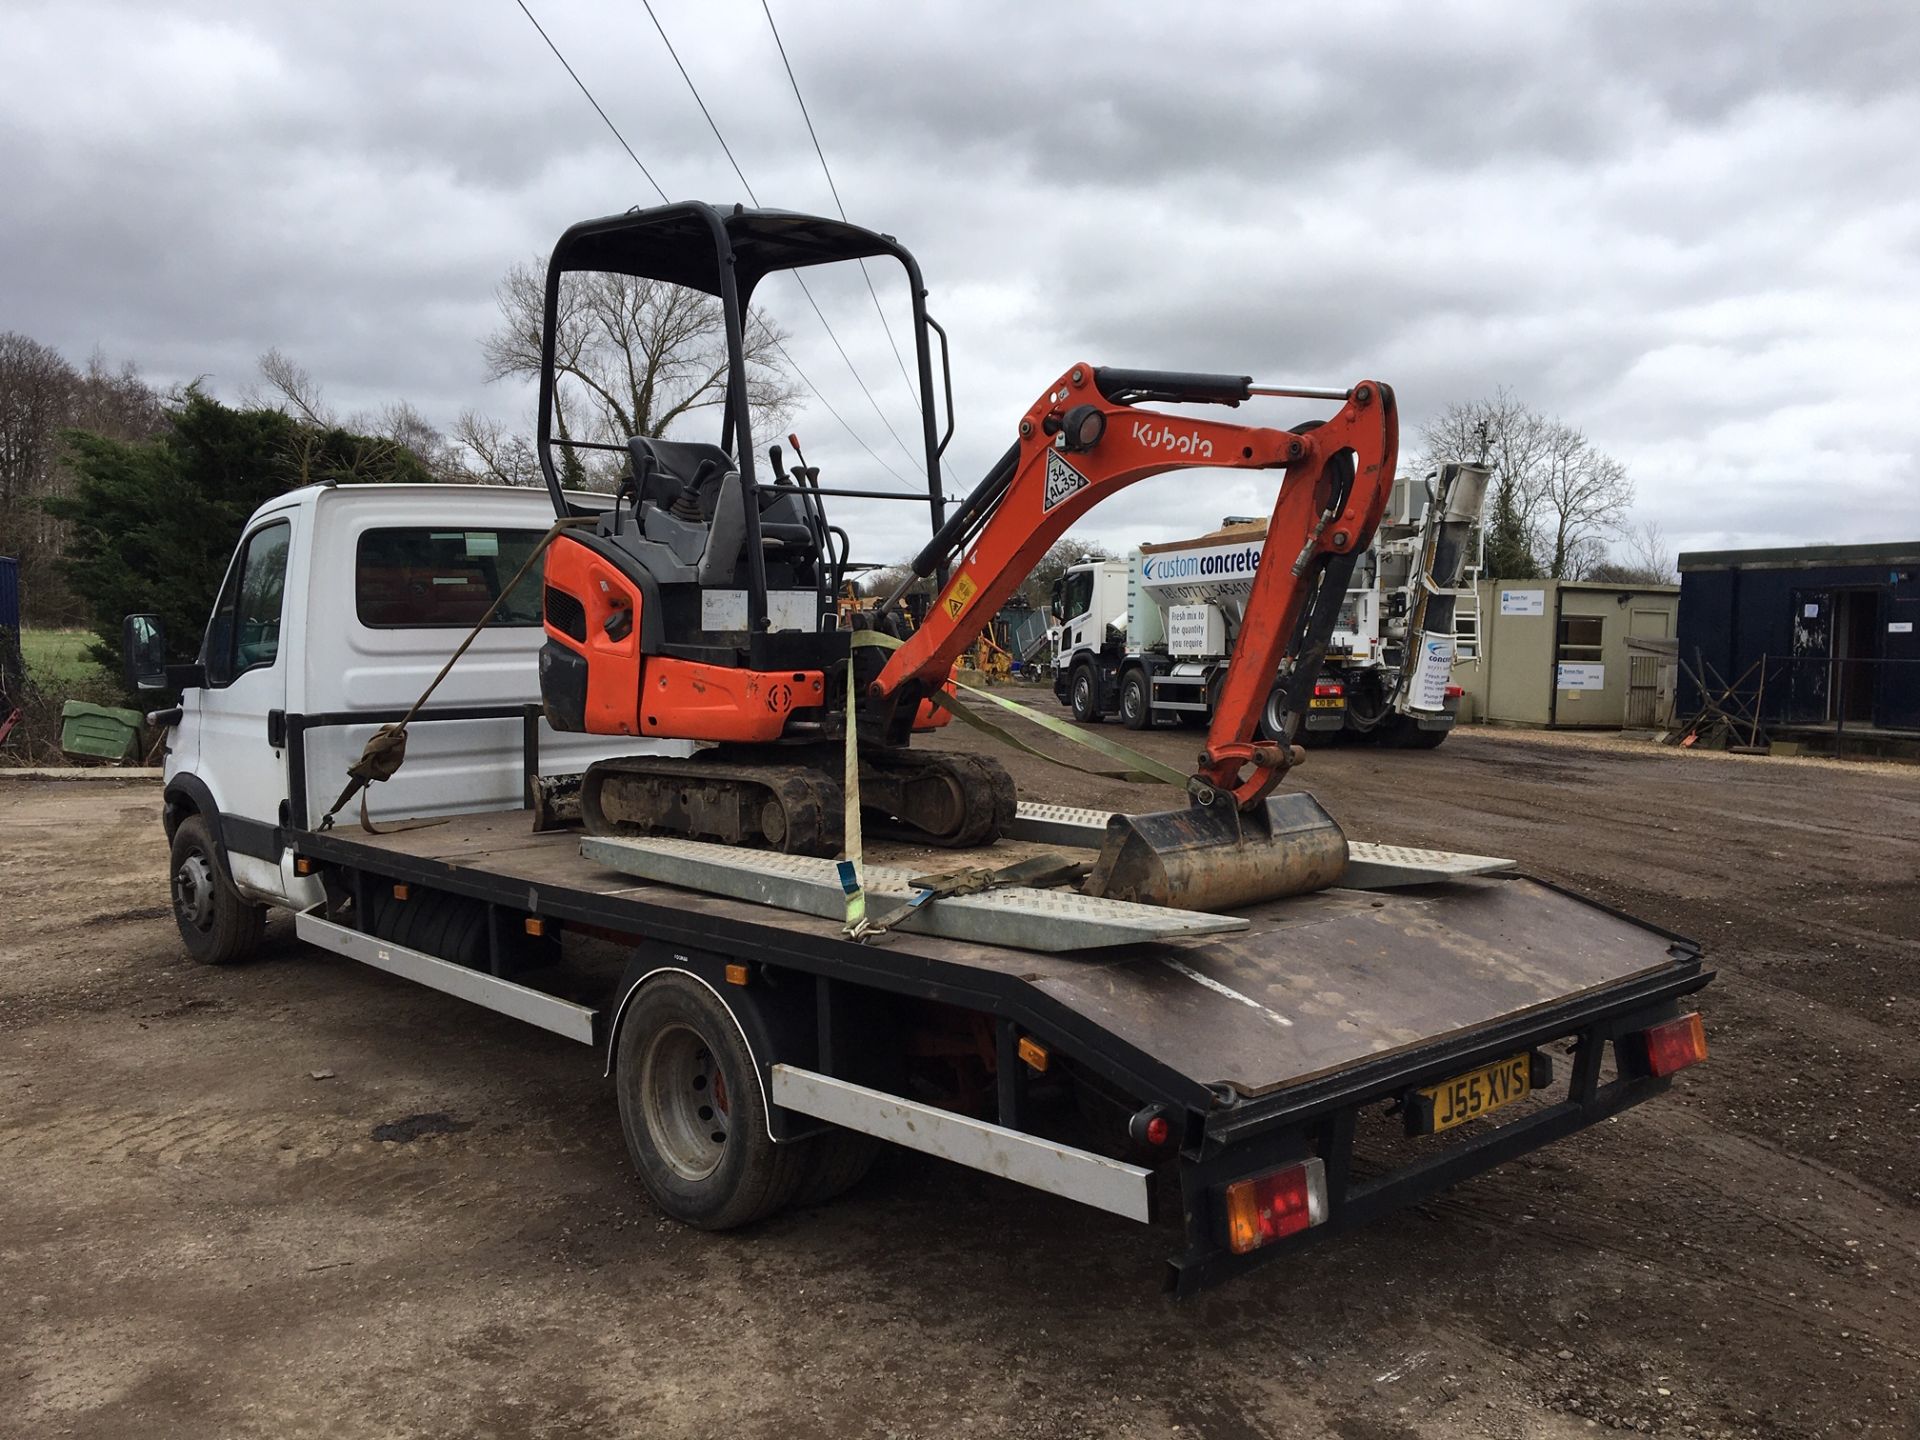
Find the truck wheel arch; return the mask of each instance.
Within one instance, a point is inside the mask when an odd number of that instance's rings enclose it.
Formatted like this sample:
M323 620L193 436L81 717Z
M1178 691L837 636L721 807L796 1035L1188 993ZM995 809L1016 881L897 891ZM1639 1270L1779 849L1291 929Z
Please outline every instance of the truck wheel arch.
M817 1133L823 1127L809 1117L792 1115L772 1104L768 1077L771 1065L784 1060L810 1067L815 1057L803 1042L815 1023L815 1002L811 985L789 1006L764 1005L744 988L724 983L725 958L684 952L663 953L667 947L649 946L629 964L605 1034L603 1078L612 1078L618 1055L621 1032L643 987L671 973L686 976L704 988L727 1014L752 1062L772 1141L782 1144Z
M198 776L181 773L168 782L163 794L163 825L169 844L180 825L190 816L199 815L205 819L221 863L226 864L225 847L219 808L211 791Z

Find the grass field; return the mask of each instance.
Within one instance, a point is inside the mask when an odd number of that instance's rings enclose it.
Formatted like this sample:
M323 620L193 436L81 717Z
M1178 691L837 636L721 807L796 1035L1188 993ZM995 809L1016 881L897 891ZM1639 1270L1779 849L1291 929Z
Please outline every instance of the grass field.
M46 689L61 692L99 680L104 673L88 656L87 651L93 640L91 633L79 630L44 630L28 629L21 632L22 652L28 676L37 684Z

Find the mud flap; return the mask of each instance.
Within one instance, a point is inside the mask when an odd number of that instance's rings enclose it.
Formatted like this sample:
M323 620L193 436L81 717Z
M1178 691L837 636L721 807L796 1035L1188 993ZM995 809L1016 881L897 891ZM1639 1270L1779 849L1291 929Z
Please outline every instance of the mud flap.
M1347 841L1339 826L1309 793L1292 792L1270 796L1253 811L1241 812L1228 803L1136 816L1116 815L1109 820L1103 845L1085 889L1088 894L1195 911L1216 911L1338 885L1347 864Z

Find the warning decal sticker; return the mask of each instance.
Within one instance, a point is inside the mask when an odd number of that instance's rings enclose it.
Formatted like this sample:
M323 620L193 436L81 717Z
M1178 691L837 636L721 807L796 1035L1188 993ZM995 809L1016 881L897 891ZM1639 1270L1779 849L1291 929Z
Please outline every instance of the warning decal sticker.
M976 593L978 587L965 572L961 572L955 579L947 595L942 604L951 619L957 620L964 611L968 603Z
M1058 451L1048 450L1047 455L1047 470L1043 501L1043 513L1051 510L1067 498L1087 485L1087 479L1070 465Z

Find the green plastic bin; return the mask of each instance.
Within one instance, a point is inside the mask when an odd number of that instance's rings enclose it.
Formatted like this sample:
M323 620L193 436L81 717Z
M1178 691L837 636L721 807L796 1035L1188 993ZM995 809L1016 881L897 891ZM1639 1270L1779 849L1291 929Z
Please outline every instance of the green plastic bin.
M137 746L143 715L138 711L94 705L85 702L69 700L62 707L61 751L69 756L117 761L133 756Z

